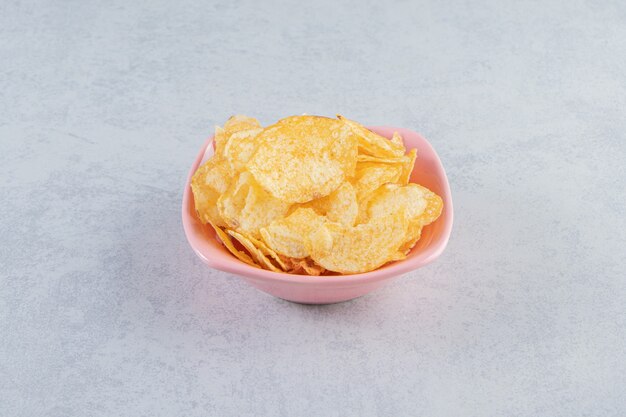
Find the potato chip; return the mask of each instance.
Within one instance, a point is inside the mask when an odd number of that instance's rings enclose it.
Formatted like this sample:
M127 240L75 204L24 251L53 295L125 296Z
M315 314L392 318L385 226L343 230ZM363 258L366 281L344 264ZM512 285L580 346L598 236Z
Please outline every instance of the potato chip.
M368 201L368 219L387 217L400 210L404 210L408 219L418 219L427 207L427 202L421 187L416 184L410 184L406 186L400 186L396 184L385 184L376 191L374 196Z
M196 213L203 224L211 222L215 223L221 226L225 226L225 223L222 219L217 208L216 204L220 194L208 187L199 187L196 185L192 184Z
M265 269L271 270L275 272L281 272L281 270L276 267L252 242L252 241L245 236L231 229L227 229L227 233L241 243L244 248L250 253L257 264L261 266Z
M413 219L423 225L428 225L437 219L441 213L443 206L443 201L440 197L427 188L417 184L411 183L405 186L399 186L395 184L388 184L383 187L370 202L369 207L369 212L370 218L387 216L400 206L405 207L408 218Z
M224 146L223 154L230 165L231 170L234 172L239 172L243 170L248 161L254 153L258 145L256 138L263 129L249 129L236 132L232 134Z
M220 228L213 224L211 224L216 232L219 238L226 248L236 257L243 262L250 265L256 267L260 267L252 259L249 255L243 252L238 250L234 245L229 235Z
M214 139L215 147L215 155L222 156L227 142L234 133L241 131L261 128L261 126L257 119L241 115L236 115L230 117L223 127L225 128L216 127Z
M400 186L396 184L387 184L379 189L368 203L368 211L369 219L385 218L403 209L406 216L407 228L407 245L409 249L420 239L422 227L431 223L438 218L441 213L443 205L442 199L431 191L420 185L411 183L405 186Z
M398 132L394 132L392 138L391 137L390 141L396 144L404 147L404 142L402 137Z
M275 197L290 203L302 203L326 196L338 188L353 168L357 144L356 138L345 125L334 119L312 116L297 116L298 123L283 121L267 128L259 134L258 139L260 143L255 153L247 164L247 168L262 187Z
M398 258L401 254L399 248L406 240L406 223L404 211L400 210L391 216L381 218L377 218L370 222L352 227L334 223L323 224L320 228L309 236L311 251L311 258L318 264L329 270L344 273L358 273L370 271ZM328 235L332 243L328 246Z
M397 157L383 157L383 158L375 156L364 154L359 154L357 157L357 162L373 162L377 163L396 164L403 164L405 156Z
M426 208L420 217L420 222L424 225L428 225L432 223L437 220L440 216L443 210L443 199L438 195L429 189L418 184L414 184L423 190L425 197L427 201L427 206Z
M398 184L405 185L409 183L411 174L414 168L415 163L417 156L417 149L411 149L408 154L403 157L402 168L402 172L398 180Z
M290 204L275 198L268 193L256 183L250 172L244 171L219 198L217 202L218 209L221 216L229 227L238 231L251 235L256 238L260 237L258 232L259 228L269 225L273 220L285 216L289 208Z
M303 207L308 207L312 208L319 214L327 217L328 221L341 223L347 225L353 226L358 214L358 204L354 188L349 182L345 182L336 190L327 196L304 204Z
M273 250L282 255L294 258L304 258L310 255L307 245L308 234L320 227L326 219L310 208L298 208L287 217L275 220L266 227L260 229L260 233L264 242Z
M337 115L338 118L347 125L358 138L358 142L359 152L380 157L397 157L405 155L405 149L403 145L392 141L369 130L357 122L347 119L341 115Z
M312 259L308 258L306 258L303 263L302 261L301 265L305 272L309 275L318 276L325 273L326 269L325 268L321 266L316 264Z
M279 256L282 262L285 267L284 270L289 273L296 273L296 274L302 271L302 268L298 265L297 261L300 259L296 258L293 258L282 255L277 255ZM295 270L299 270L298 272Z
M215 156L221 157L223 155L223 151L226 143L230 135L222 128L216 125L213 141L215 149Z
M191 185L198 217L202 223L210 223L226 248L236 257L247 264L276 272L310 275L367 272L390 262L404 259L421 237L423 227L436 220L443 210L443 200L426 188L409 182L418 152L414 149L406 153L402 136L397 132L387 139L342 116L337 119L305 115L287 117L264 129L255 118L238 115L230 118L222 128L216 127L215 155L198 169L192 178Z
M231 181L229 170L225 160L217 157L213 157L200 167L193 176L191 182L192 191L194 195L195 207L201 221L205 224L211 222L219 226L224 226L226 225L217 208L217 201L219 197L228 187Z
M246 236L265 256L269 257L274 260L274 261L283 271L287 271L288 267L284 262L280 255L270 248L262 241L255 238L251 236Z
M408 154L400 157L382 158L364 154L359 154L357 158L358 163L366 162L370 162L400 165L402 172L397 182L403 185L407 185L414 167L417 154L417 149L412 149Z
M356 225L368 222L369 216L368 209L369 205L369 201L375 196L376 191L374 191L362 197L358 201L358 212L357 216L355 220L355 225Z
M400 247L400 251L405 254L408 254L410 250L414 247L421 237L423 226L411 227L407 230L407 241Z
M303 272L307 275L318 276L325 272L327 270L321 266L316 264L312 259L308 258L303 259L295 260L295 269L298 273Z
M354 186L358 200L362 200L370 193L386 183L395 182L397 181L402 173L402 164L392 164L372 162L357 163L357 168L354 179Z
M311 258L293 258L284 256L280 256L283 262L286 267L285 271L286 271L292 274L313 275L317 276L323 274L327 270L321 266L316 264Z
M227 121L224 126L224 130L232 134L236 132L245 130L261 128L261 125L257 119L255 118L242 115L235 115L230 117Z
M323 116L316 116L305 114L301 114L303 115L298 115L290 116L283 118L277 121L276 124L290 124L296 126L304 123L308 123L312 118L319 119L335 120L335 119Z

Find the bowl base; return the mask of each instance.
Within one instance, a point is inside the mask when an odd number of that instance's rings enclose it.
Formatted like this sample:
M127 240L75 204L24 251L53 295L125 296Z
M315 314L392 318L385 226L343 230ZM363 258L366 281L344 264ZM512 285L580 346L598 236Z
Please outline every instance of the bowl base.
M330 285L332 286L309 285L294 283L280 283L257 280L249 277L242 277L246 281L259 290L278 298L288 301L300 304L318 305L325 304L333 304L348 301L360 297L378 289L399 276L394 276L383 280L366 283L361 283L357 285L340 286Z

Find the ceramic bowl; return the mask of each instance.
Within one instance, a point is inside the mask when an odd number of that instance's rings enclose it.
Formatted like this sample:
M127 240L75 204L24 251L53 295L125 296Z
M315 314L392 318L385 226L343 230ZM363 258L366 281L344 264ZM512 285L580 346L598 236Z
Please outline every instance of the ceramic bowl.
M182 217L184 230L190 245L201 260L209 267L232 274L243 279L256 288L273 296L298 303L317 304L335 303L359 297L375 290L395 278L424 266L433 261L444 251L450 236L453 222L453 208L449 184L442 164L435 151L425 138L414 132L406 129L389 127L368 127L373 131L390 139L395 130L402 135L407 149L416 148L418 155L410 181L418 183L430 189L442 197L444 201L444 209L438 220L423 229L421 238L406 259L388 264L376 270L366 273L335 276L308 276L274 272L249 266L232 256L220 242L212 228L203 224L197 219L194 207L194 198L190 188L191 178L200 164L212 154L212 137L203 145L190 169L185 185L182 206Z

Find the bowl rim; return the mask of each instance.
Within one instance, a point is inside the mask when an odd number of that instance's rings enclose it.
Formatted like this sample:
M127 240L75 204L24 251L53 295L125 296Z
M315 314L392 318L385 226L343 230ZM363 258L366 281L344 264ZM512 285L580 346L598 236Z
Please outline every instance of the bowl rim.
M449 182L444 168L438 155L432 146L422 135L409 129L386 126L366 126L373 131L397 131L403 136L414 136L420 142L422 147L428 147L436 161L436 171L435 175L441 179L443 187L441 196L444 201L444 210L436 222L444 222L443 229L436 239L432 240L417 256L394 262L372 271L355 274L347 274L327 276L316 276L292 274L284 272L275 272L247 265L233 256L232 259L213 259L204 252L206 237L200 236L194 225L198 221L190 213L189 206L192 196L190 184L193 175L204 157L207 147L213 143L214 134L205 141L197 155L187 175L184 187L182 202L182 221L185 234L190 245L198 257L211 268L253 279L315 286L320 284L336 286L351 286L355 284L371 282L404 274L424 266L438 258L445 249L451 234L453 223L453 206Z

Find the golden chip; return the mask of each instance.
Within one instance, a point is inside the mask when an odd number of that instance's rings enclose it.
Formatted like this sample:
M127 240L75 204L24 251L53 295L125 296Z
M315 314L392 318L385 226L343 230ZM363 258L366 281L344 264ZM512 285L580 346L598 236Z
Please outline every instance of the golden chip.
M205 187L201 188L192 184L196 213L203 224L211 222L221 226L226 226L220 215L216 204L220 194L211 188Z
M361 162L357 164L357 168L354 179L354 186L358 200L364 199L367 195L384 184L398 181L399 178L402 173L402 164L392 164L372 162Z
M275 220L266 227L260 229L260 233L264 242L273 250L282 255L294 258L304 258L310 255L307 245L308 234L320 227L326 219L310 208L299 208L285 218Z
M355 222L356 225L366 223L369 218L368 210L369 202L375 195L377 191L374 191L362 197L358 201L358 213Z
M318 264L329 270L344 273L358 273L370 271L399 258L403 255L400 250L401 245L405 242L406 224L405 213L401 210L390 216L382 218L377 218L370 222L352 227L334 223L323 224L320 228L309 236L311 251L311 258Z
M412 149L408 154L400 157L386 158L381 158L369 155L359 154L357 158L358 163L369 162L401 165L401 175L399 176L398 183L404 185L408 184L412 172L414 167L417 154L417 149ZM360 166L361 164L356 165Z
M398 132L394 132L392 138L391 137L390 141L396 144L404 147L404 142L402 137Z
M396 184L388 184L383 187L377 192L375 197L369 203L369 214L370 218L381 217L387 216L401 207L405 207L407 217L418 222L423 225L428 225L437 219L441 213L443 206L443 201L440 197L427 188L417 184L411 183L405 186L400 186Z
M221 157L223 154L223 150L228 139L230 135L222 128L216 125L213 141L215 149L215 156Z
M232 133L245 130L261 128L261 125L257 119L255 118L242 115L235 115L230 117L227 121L224 126L224 130L232 134Z
M251 130L261 128L261 126L257 119L251 117L240 115L236 115L230 117L223 127L225 128L216 127L214 139L215 147L215 154L219 156L223 156L224 149L226 144L232 135L237 132L247 130Z
M225 222L220 215L216 204L219 197L228 187L231 180L229 170L226 161L217 157L213 157L200 167L193 176L191 182L191 186L194 197L195 207L201 221L205 224L211 222L218 226L225 226Z
M396 184L386 184L378 190L368 203L368 211L369 219L384 218L388 217L401 210L405 213L407 228L407 240L405 243L409 250L419 239L422 227L431 223L438 218L441 213L443 206L443 202L441 198L426 188L417 184L412 183L405 186L400 186Z
M297 116L298 123L283 121L267 128L258 135L259 147L247 164L247 168L261 186L275 197L290 203L302 203L328 195L337 188L353 170L357 144L356 138L345 125L336 120L317 116Z
M299 264L305 272L309 275L318 276L324 273L326 270L325 268L321 266L316 264L312 259L308 258L305 259L300 261Z
M303 207L308 207L312 208L321 215L326 216L329 221L341 223L347 225L353 225L357 217L359 208L354 187L349 182L345 182L336 190L327 196L304 204Z
M393 261L404 259L421 236L423 227L435 221L443 210L443 200L427 188L409 182L417 155L416 148L406 153L402 136L396 131L389 140L342 116L337 119L305 115L287 117L264 129L255 118L239 115L230 118L222 128L217 127L215 137L215 155L197 170L190 181L199 220L211 224L225 247L242 262L276 272L311 275L367 272Z
M364 154L359 154L357 158L357 162L373 162L377 163L396 164L403 164L405 156L397 157L383 157L383 158L375 156Z
M215 231L221 241L227 249L241 261L252 266L259 267L247 254L243 252L238 250L234 245L229 235L222 230L221 228L216 226L217 225L212 224Z
M269 225L273 220L285 216L289 208L290 204L275 198L268 193L254 181L254 179L249 172L244 171L239 176L224 193L220 197L217 202L218 209L221 216L229 227L240 232L244 232L256 238L260 236L258 233L259 228Z
M419 226L417 227L410 227L407 231L407 241L401 246L400 251L406 255L415 245L421 237L423 226Z
M294 259L294 271L297 271L297 273L303 272L307 275L318 276L325 272L325 268L321 266L316 264L313 260L309 258L301 259L298 260Z
M411 174L414 168L415 163L417 156L417 150L412 148L409 153L403 157L402 168L402 172L400 176L398 181L401 185L405 185L409 183Z
M271 270L275 272L281 272L262 252L262 251L257 248L252 241L245 236L231 229L227 229L227 233L231 236L238 240L246 249L252 256L256 263L265 269Z
M256 150L258 143L257 136L263 129L250 129L236 132L232 134L224 146L223 155L229 163L230 167L233 172L238 172L242 171L249 160Z
M286 267L285 271L294 274L316 275L317 276L323 274L326 270L321 266L316 264L312 259L308 258L293 258L289 257L281 256L282 261Z
M287 271L288 267L284 262L280 255L270 248L262 241L255 238L251 236L246 236L254 245L256 247L266 256L268 256L274 260L283 271Z
M427 200L421 186L415 184L411 184L404 186L400 186L396 184L385 184L376 191L374 196L368 201L368 214L370 219L375 218L382 218L390 216L403 209L408 219L418 219L427 207Z
M379 157L397 157L405 155L405 149L403 145L396 142L392 141L369 130L357 122L347 119L340 115L336 116L347 125L358 138L358 146L360 152Z

